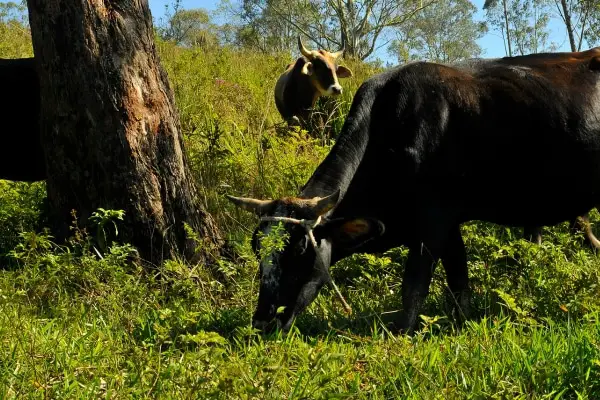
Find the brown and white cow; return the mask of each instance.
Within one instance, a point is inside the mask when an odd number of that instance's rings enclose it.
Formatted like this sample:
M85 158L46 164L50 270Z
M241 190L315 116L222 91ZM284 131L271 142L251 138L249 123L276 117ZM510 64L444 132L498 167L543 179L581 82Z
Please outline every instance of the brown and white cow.
M341 94L343 89L337 79L351 77L352 73L350 69L336 64L337 59L343 53L344 49L331 53L322 49L310 51L303 45L300 37L298 37L299 50L303 56L287 66L285 71L278 80L275 87L275 102L278 110L284 120L290 124L299 122L307 119L312 108L320 96L336 96Z

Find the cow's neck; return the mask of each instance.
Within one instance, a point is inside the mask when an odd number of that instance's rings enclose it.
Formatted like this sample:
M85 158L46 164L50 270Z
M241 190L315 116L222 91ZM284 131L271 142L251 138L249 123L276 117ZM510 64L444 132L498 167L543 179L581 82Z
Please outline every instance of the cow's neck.
M332 194L338 189L340 189L340 201L346 193L359 166L362 161L367 148L369 136L369 119L368 115L351 109L348 117L340 134L336 143L325 159L321 163L303 188L300 195L301 198L321 197Z

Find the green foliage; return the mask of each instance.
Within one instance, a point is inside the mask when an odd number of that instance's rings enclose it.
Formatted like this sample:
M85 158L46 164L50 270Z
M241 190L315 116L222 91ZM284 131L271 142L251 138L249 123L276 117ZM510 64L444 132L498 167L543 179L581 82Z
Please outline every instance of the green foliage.
M486 12L486 17L492 28L500 33L505 46L506 55L511 56L523 55L548 51L553 51L559 46L554 43L548 43L549 36L550 8L550 3L544 0L486 0L483 7Z
M424 60L440 62L453 62L469 58L481 56L482 49L476 42L488 31L485 23L473 20L477 8L467 0L446 0L436 2L418 13L411 19L397 29L398 38L390 45L389 52L397 57L400 64L415 60Z
M104 251L108 248L108 241L109 237L114 237L118 236L118 227L116 221L121 220L122 222L125 212L122 210L106 210L100 207L97 211L93 212L89 219L92 224L96 226L96 240L97 240L101 250ZM111 230L107 231L106 226L111 226Z
M0 5L0 58L15 58L32 57L33 53L31 37L28 27L27 18L27 10L25 5L12 2L2 2Z
M31 184L20 182L13 182L0 180L0 256L3 263L8 261L4 257L18 242L20 233L24 231L33 231L38 230L43 222L42 209L44 208L45 184L40 182Z
M276 226L275 224L266 236L261 230L258 235L258 239L260 242L261 246L259 254L261 260L266 259L270 261L268 257L273 253L282 251L285 247L289 240L289 235L286 231L283 223L278 223Z
M293 51L297 54L296 38L299 32L311 40L310 47L316 46L332 51L337 51L344 43L346 55L353 59L364 60L373 55L389 33L406 23L421 10L438 0L419 1L409 0L365 0L360 2L346 1L328 2L288 2L281 0L245 0L237 2L239 6L236 13L241 16L241 23L238 29L238 44L251 47L265 52L282 51Z
M461 330L448 323L439 306L443 297L443 273L437 269L430 304L422 318L423 329L412 338L388 335L381 312L393 310L398 305L402 268L406 259L406 249L395 249L380 257L359 254L334 266L334 276L356 313L348 320L331 292L325 289L288 335L257 336L249 327L257 286L255 279L256 260L241 261L231 276L218 278L201 265L189 266L171 260L150 273L129 261L130 247L111 246L103 258L82 246L56 246L47 235L24 234L12 255L22 267L0 274L0 342L0 396L7 397L87 398L91 397L144 398L382 398L597 398L600 394L600 306L594 286L600 281L596 257L573 241L565 243L566 226L560 227L539 247L518 240L514 248L512 233L499 227L475 224L465 227L465 237L472 250L469 259L476 300L496 298L499 308L487 307L482 317L468 322ZM592 294L584 303L577 302L586 291ZM486 234L494 237L488 245L481 242ZM529 276L511 287L510 282ZM533 279L538 274L548 280ZM576 279L583 272L586 280ZM576 303L587 305L577 310Z
M167 4L166 8L165 20L160 22L157 28L158 33L163 40L167 41L171 41L178 45L204 48L215 47L218 43L218 27L212 23L208 11L200 8L196 9L185 9L181 8L181 0L174 0L172 12Z

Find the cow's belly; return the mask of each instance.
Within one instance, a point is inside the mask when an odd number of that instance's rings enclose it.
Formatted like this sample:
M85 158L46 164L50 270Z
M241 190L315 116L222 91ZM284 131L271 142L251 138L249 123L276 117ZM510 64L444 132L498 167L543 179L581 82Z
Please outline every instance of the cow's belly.
M500 224L517 226L532 225L553 225L573 218L586 212L600 204L600 173L597 177L587 175L559 176L537 179L533 177L529 179L490 179L484 183L478 182L465 182L456 186L455 190L461 191L447 191L445 195L440 192L442 205L447 205L451 209L460 210L461 220L483 220Z

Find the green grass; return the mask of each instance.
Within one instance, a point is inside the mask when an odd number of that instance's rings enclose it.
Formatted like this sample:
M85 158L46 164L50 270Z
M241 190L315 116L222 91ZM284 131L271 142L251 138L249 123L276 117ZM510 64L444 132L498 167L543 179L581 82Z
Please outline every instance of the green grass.
M483 255L470 256L475 301L481 314L460 329L443 317L443 272L438 269L421 331L413 337L390 335L382 322L381 312L397 309L401 271L406 251L398 248L381 257L356 256L334 266L334 276L354 310L354 316L345 316L331 292L326 289L287 335L259 336L248 327L256 295L256 262L249 258L238 265L222 264L219 279L203 268L170 261L152 275L127 261L128 247L115 246L99 260L84 237L74 241L69 248L54 246L46 235L27 236L12 254L20 266L0 275L0 385L2 397L65 398L315 398L590 398L600 397L600 332L597 257L573 244L566 259L559 243L566 233L559 230L540 248L517 239L511 261L490 259L489 268L476 267ZM547 260L545 275L535 266L542 259ZM496 250L509 244L500 238ZM479 237L467 231L468 240ZM521 283L514 287L506 282Z
M407 250L401 247L379 255L355 255L334 265L331 274L355 312L348 317L331 291L326 288L286 335L259 336L249 326L258 291L257 263L249 247L249 234L257 221L251 216L236 209L223 198L224 193L261 197L275 197L295 194L330 148L358 85L377 69L369 65L351 64L356 77L344 81L344 95L336 106L323 101L317 108L333 117L326 130L309 132L283 129L273 103L272 87L289 59L232 49L204 51L178 48L159 41L158 48L176 94L187 151L203 199L238 253L236 260L222 259L216 266L188 265L175 259L150 272L132 263L128 245L101 246L77 228L69 244L57 247L43 230L44 185L0 182L0 398L81 399L97 398L300 399L464 399L600 399L600 258L581 245L581 235L569 234L566 223L545 231L542 247L521 240L521 231L482 223L465 224L462 229L467 245L475 315L464 327L455 326L445 315L445 278L442 266L437 268L422 320L422 329L413 337L389 334L383 321L401 307L400 292ZM27 52L26 41L11 49L0 38L0 52L9 57ZM106 229L113 229L109 219L122 223L107 211L98 218ZM595 210L590 216L597 225L600 218Z

